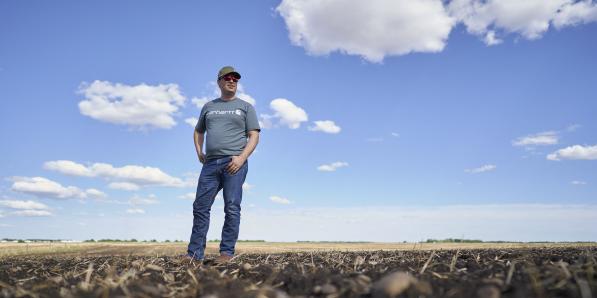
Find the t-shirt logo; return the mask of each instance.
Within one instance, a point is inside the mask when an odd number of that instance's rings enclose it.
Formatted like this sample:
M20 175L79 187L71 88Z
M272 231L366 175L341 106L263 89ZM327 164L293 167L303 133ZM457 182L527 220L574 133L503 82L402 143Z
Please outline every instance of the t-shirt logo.
M241 116L242 114L242 110L238 109L234 110L216 110L207 112L206 115L234 115Z

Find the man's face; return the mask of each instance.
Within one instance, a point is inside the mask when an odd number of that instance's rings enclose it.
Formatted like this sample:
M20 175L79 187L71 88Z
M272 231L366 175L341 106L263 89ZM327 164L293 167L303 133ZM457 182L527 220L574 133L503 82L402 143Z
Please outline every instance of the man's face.
M227 92L236 93L238 82L238 78L231 74L229 74L222 77L218 80L218 84L222 92Z

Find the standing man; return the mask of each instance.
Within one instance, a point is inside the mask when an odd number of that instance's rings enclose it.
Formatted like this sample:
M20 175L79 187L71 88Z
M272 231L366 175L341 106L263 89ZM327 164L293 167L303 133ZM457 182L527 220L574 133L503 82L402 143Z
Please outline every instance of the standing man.
M254 107L247 102L236 97L237 85L241 76L232 66L225 66L218 73L217 82L221 92L221 97L213 100L204 105L194 132L194 142L199 161L203 164L197 187L196 197L193 206L193 226L187 252L188 256L196 260L203 260L206 243L206 237L209 227L211 207L218 192L223 188L225 219L221 235L220 256L216 259L216 263L224 263L229 261L234 254L239 232L242 194L242 186L248 171L248 158L254 150L258 144L260 128ZM202 148L206 134L205 154Z

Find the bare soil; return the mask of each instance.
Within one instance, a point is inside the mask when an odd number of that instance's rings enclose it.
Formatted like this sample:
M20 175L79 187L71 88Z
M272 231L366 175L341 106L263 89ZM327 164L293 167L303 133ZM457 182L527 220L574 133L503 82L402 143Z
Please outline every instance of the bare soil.
M212 262L216 255L209 255L204 265L177 256L109 255L96 254L77 256L60 254L7 256L0 259L0 297L115 297L122 296L145 297L189 297L193 296L218 297L578 297L587 298L597 295L596 255L597 246L476 249L338 251L312 251L277 253L240 253L229 264L217 265Z

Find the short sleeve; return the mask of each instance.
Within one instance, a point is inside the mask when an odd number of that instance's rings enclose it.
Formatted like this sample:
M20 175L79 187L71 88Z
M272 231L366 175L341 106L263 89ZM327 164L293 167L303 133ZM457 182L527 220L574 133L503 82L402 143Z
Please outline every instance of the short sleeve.
M254 108L251 104L248 104L247 112L246 117L246 131L257 130L259 133L260 129L260 128L255 109Z
M207 104L205 104L202 108L199 119L195 127L195 130L199 133L205 133L206 128L205 117L205 116L207 112Z

